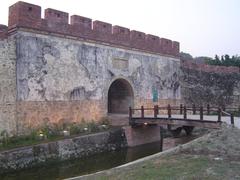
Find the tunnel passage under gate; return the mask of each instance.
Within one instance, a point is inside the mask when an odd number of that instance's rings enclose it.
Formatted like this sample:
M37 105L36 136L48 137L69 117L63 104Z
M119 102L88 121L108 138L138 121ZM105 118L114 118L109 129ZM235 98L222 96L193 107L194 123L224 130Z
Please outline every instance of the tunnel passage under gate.
M119 113L123 114L128 113L129 106L133 106L133 102L134 98L133 90L130 84L127 80L121 79L116 79L111 85L108 92L108 113Z

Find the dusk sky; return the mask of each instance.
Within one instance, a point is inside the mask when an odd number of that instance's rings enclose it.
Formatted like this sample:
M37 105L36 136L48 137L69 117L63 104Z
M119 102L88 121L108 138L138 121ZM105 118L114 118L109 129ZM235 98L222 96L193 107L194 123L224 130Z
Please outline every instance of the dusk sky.
M220 55L225 54L233 55L240 54L240 0L121 0L117 1L111 0L47 0L26 0L24 1L42 6L42 16L43 14L43 9L51 8L67 12L71 15L75 14L91 18L94 20L99 20L121 26L151 34L156 35L180 42L181 47L181 51L190 53L194 56L208 56L212 57L216 54ZM0 24L7 24L8 16L8 7L16 2L16 0L1 0L0 17Z

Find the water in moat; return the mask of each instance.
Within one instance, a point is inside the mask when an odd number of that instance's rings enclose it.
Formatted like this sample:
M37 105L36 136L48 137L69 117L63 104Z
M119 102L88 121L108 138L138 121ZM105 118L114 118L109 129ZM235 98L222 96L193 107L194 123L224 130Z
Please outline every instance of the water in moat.
M110 152L106 152L88 157L76 159L74 160L51 164L39 167L32 168L15 172L9 173L4 175L0 175L0 180L42 180L61 179L93 173L99 171L108 169L130 162L140 158L154 154L159 152L161 148L159 142L153 143L130 148L126 148L116 151ZM197 137L195 136L189 136L191 137L173 138L168 138L164 139L163 150L165 150L175 146L181 144L188 142Z

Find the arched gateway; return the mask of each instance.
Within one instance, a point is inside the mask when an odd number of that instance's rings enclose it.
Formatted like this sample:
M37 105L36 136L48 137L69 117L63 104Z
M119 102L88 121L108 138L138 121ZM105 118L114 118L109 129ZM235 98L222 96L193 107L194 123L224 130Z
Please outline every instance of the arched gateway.
M129 82L127 80L123 79L117 79L111 84L108 93L108 113L118 113L123 114L128 113L128 110L129 106L133 106L134 96L133 89Z

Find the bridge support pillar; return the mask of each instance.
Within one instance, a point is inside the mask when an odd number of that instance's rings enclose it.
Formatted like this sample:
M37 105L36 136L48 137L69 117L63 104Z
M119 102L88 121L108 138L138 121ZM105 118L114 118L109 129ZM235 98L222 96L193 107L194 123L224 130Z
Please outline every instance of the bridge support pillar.
M158 126L144 126L133 128L130 126L126 126L124 127L123 127L127 141L129 147L132 147L145 144L159 141L159 143L161 139L160 132L160 127Z

